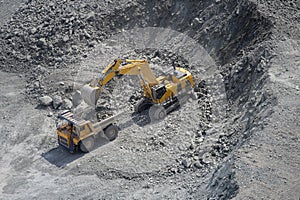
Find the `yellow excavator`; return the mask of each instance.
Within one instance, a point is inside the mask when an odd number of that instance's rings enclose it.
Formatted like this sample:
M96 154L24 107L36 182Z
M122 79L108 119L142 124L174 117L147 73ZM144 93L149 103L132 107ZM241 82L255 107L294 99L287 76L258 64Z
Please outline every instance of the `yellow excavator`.
M143 90L143 94L141 99L134 107L135 112L139 113L149 109L150 118L154 120L159 120L164 118L166 114L178 107L183 99L195 98L195 94L193 93L194 81L191 73L185 69L178 67L174 67L163 75L156 78L151 69L147 60L131 60L127 59L123 60L118 58L108 65L105 68L97 79L95 79L90 83L84 86L81 91L84 101L90 105L95 106L104 86L117 75L135 75L139 77L140 83Z

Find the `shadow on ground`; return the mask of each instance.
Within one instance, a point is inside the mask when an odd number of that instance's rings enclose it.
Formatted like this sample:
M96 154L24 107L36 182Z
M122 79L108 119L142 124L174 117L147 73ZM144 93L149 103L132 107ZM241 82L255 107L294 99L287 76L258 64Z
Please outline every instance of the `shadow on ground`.
M78 150L73 153L70 152L66 149L60 146L58 146L41 155L44 158L50 163L58 167L65 167L66 165L71 163L84 156L86 154ZM95 150L109 143L109 141L104 137L100 136L96 139L95 144Z

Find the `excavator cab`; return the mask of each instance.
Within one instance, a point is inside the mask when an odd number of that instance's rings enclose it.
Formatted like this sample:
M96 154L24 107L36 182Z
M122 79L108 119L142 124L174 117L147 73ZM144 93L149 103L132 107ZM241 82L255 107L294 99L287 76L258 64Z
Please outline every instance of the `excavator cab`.
M152 92L153 98L158 100L162 98L165 93L167 92L166 87L165 85L159 84L160 85L156 85L152 87Z

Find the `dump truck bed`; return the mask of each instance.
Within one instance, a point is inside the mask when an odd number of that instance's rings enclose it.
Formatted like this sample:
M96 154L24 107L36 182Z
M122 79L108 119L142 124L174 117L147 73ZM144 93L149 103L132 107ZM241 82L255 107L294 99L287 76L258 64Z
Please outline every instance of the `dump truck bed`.
M104 129L111 124L115 123L118 118L119 118L122 113L119 113L117 114L102 120L93 124L94 129L97 131L101 130L101 129L103 130Z

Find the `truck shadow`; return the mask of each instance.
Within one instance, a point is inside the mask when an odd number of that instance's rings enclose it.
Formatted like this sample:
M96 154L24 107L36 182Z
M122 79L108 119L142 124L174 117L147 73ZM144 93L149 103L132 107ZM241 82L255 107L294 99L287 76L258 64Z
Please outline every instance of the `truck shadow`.
M66 165L71 163L84 156L87 153L84 153L79 150L78 150L73 153L70 152L66 149L60 146L59 146L52 149L45 153L44 154L43 152L41 156L50 163L56 166L57 167L64 168ZM95 147L93 151L109 143L109 141L103 136L99 136L95 141Z

